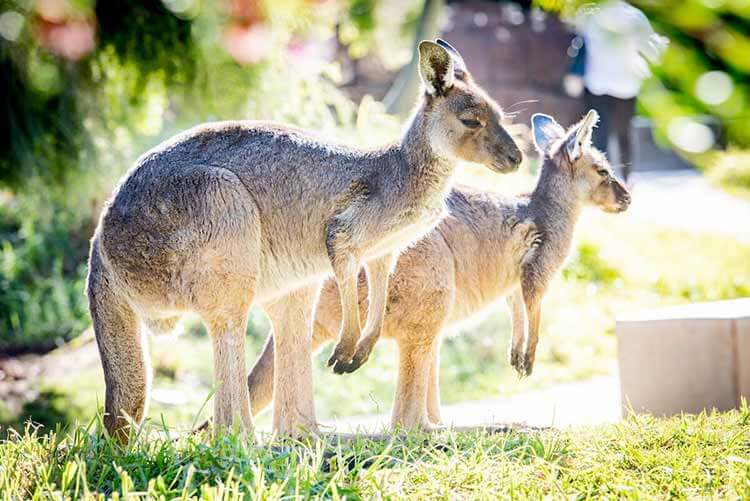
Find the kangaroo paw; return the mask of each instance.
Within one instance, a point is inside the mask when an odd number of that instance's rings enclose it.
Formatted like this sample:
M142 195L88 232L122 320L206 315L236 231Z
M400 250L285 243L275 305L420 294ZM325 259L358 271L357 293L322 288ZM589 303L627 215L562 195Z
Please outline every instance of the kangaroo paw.
M338 363L334 365L332 369L334 373L340 375L352 373L361 367L364 362L359 360L355 357L350 362L341 364Z
M510 354L510 362L511 366L515 369L519 376L522 377L526 375L524 355L520 351L512 350Z
M358 358L355 354L351 361L346 363L337 363L332 367L333 373L340 375L351 373L357 370L366 360L362 360Z
M526 353L523 363L523 368L524 370L522 375L527 377L531 375L533 370L533 367L535 359L535 354Z
M350 362L339 365L337 363L333 368L333 372L339 374L352 373L361 367L368 359L377 340L377 337L373 336L366 336L357 344L355 352Z
M339 373L340 368L350 363L355 352L356 346L357 345L339 342L336 345L330 357L327 362L327 365L332 368L334 372Z

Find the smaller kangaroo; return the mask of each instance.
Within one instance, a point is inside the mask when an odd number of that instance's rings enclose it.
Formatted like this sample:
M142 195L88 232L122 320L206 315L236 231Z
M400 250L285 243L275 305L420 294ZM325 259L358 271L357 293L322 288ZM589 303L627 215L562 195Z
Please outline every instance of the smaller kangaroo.
M454 188L447 201L450 215L425 237L401 255L390 282L388 305L382 335L397 341L399 348L399 370L392 416L392 427L431 429L441 423L438 376L440 333L444 328L473 316L499 300L506 298L511 313L513 330L509 361L521 376L528 376L532 372L537 344L542 300L550 280L569 254L575 226L584 205L594 205L609 213L625 211L632 200L628 190L614 174L604 155L591 146L591 133L599 117L592 109L581 122L566 131L549 116L537 113L532 119L534 141L544 160L536 187L530 195L514 198L462 188ZM273 399L274 347L273 336L269 336L263 352L247 378L253 412L259 413ZM328 280L319 299L312 340L313 350L335 337L341 314L335 282ZM360 309L366 310L367 289L365 275L361 273L359 279Z

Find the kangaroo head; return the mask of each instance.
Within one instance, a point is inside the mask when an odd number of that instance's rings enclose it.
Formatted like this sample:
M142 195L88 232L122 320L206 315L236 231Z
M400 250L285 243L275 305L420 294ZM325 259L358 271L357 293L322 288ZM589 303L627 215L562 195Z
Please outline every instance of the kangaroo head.
M608 212L621 212L627 209L631 201L631 196L625 185L614 173L605 155L591 144L592 131L599 119L598 113L591 109L582 120L565 131L551 116L536 113L532 118L532 131L535 143L540 153L552 163L554 168L571 180L579 198Z
M496 171L505 173L516 170L522 159L522 153L502 124L503 114L500 106L473 81L460 54L446 42L437 39L437 42L422 41L419 46L419 74L424 84L425 98L424 106L427 135L433 152L439 156L459 159L484 165Z

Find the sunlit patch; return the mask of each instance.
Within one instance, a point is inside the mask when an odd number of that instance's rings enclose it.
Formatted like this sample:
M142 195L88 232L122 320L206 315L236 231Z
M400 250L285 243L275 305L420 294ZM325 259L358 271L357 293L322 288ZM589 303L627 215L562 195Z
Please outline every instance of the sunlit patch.
M679 117L672 120L669 125L667 133L671 142L683 151L691 153L699 153L707 151L714 145L715 139L713 131L707 126L687 117Z
M22 15L15 11L7 11L0 14L0 36L9 41L14 42L18 39L24 24L24 19Z
M161 388L154 388L151 393L151 396L154 402L169 406L175 406L184 405L190 402L187 392L179 389Z
M192 18L196 16L200 7L200 3L196 0L162 0L165 6L179 17L186 18Z
M136 125L139 131L147 135L156 135L162 130L164 113L168 105L166 90L161 82L154 82L149 84L149 92L146 93L146 104L142 113L138 113L139 116Z
M726 73L722 71L711 71L703 74L697 81L695 85L695 92L698 98L705 103L711 105L718 105L724 102L731 96L733 89L733 83L731 77Z

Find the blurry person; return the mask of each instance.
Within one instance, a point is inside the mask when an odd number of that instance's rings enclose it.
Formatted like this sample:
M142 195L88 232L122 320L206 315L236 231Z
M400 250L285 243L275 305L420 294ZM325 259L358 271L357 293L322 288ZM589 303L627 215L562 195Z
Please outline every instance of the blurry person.
M617 141L623 177L627 180L631 170L632 159L630 125L635 109L635 100L644 79L650 75L648 61L657 62L667 44L666 38L656 35L643 12L621 0L608 0L594 7L582 8L575 17L574 24L579 36L575 38L568 52L573 59L570 69L570 74L565 77L564 86L567 93L576 97L585 92L586 107L596 109L601 117L598 128L594 130L593 141L595 146L611 155L608 146L611 135Z

